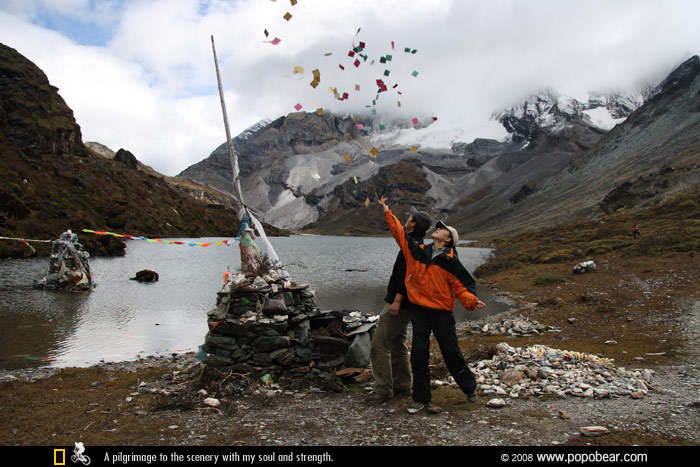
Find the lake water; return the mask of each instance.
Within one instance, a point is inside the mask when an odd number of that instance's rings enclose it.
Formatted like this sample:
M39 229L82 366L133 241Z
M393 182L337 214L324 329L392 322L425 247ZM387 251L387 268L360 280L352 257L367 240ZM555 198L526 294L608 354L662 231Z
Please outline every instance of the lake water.
M87 366L104 361L125 361L145 356L194 351L203 343L207 328L207 312L215 307L217 292L221 289L223 272L230 267L233 272L241 266L238 245L228 246L191 247L183 245L167 245L130 240L124 257L90 259L96 287L90 293L74 293L33 289L32 282L44 274L48 266L48 258L0 260L0 368L17 368L41 366ZM272 237L270 241L293 280L299 284L310 284L316 292L316 303L322 309L350 309L373 314L381 310L388 280L398 248L392 238L343 237L298 235L290 237ZM458 304L455 313L458 321L481 318L508 310L508 305L499 301L487 287L478 286L478 295L488 306L478 312L468 312ZM459 248L460 259L471 272L486 259L490 250L477 248ZM144 268L159 272L160 280L154 283L141 283L128 279ZM224 238L174 239L183 241L216 242Z

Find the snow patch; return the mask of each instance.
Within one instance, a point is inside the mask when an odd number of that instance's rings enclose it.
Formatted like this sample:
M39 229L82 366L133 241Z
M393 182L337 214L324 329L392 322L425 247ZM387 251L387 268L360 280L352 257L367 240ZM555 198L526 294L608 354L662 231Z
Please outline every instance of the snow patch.
M599 107L592 109L582 111L590 119L591 123L599 128L606 130L610 130L618 124L624 122L627 118L620 118L616 119L611 116L608 110L604 107Z
M451 149L453 144L462 142L468 143L477 138L494 139L500 141L505 140L509 135L501 123L493 119L488 119L479 123L472 123L466 127L463 122L438 120L426 127L402 129L389 132L378 133L371 135L371 140L378 144L408 146L414 145L428 148L441 149Z

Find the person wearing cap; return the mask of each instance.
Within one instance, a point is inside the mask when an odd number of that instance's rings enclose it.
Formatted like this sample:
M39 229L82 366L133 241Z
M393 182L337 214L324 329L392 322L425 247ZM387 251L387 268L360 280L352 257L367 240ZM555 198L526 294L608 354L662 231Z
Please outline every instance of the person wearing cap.
M407 296L414 305L411 314L413 337L410 361L413 375L413 404L408 413L416 413L429 405L431 399L429 362L430 358L430 333L434 334L446 365L459 387L467 395L468 402L476 402L476 380L460 350L453 311L455 296L467 310L481 309L486 305L476 297L476 282L459 260L455 248L459 238L457 230L441 221L437 222L435 230L432 234L433 244L419 244L406 234L403 227L386 204L387 198L383 197L378 201L384 210L385 218L394 238L399 245L407 263L405 281Z
M408 350L407 345L407 328L410 321L412 304L406 296L405 278L406 272L406 260L403 253L399 251L395 261L387 288L386 303L380 315L371 344L370 354L373 375L375 382L373 393L368 396L371 402L385 402L395 395L400 395L410 393L412 384ZM423 239L432 222L429 214L411 207L408 219L404 225L405 233L418 243L423 243Z

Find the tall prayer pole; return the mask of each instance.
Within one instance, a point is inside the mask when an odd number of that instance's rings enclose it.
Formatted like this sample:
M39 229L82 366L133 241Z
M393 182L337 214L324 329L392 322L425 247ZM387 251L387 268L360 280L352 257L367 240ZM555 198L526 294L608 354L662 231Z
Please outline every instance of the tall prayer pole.
M242 196L242 192L240 182L238 160L238 155L233 146L230 131L222 84L215 47L214 38L212 34L211 39L219 92L225 128L227 148L230 160L232 171L232 178L236 195L238 196L239 207L239 217L245 208L245 204Z
M216 53L213 34L211 38L221 104L226 134L226 142L232 170L232 177L235 193L238 199L238 213L241 220L241 230L239 233L241 257L241 268L242 272L248 275L257 275L261 262L259 250L252 237L253 230L250 225L250 221L242 195L240 180L240 173L238 163L238 154L233 148L223 90Z

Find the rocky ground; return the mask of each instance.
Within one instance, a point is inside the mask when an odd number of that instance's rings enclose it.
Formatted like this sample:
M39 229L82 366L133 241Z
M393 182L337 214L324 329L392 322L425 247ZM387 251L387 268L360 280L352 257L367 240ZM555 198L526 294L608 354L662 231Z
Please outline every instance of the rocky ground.
M547 446L560 445L700 445L700 313L698 261L692 253L652 259L624 259L609 255L599 261L596 272L572 276L571 265L532 265L489 276L485 280L518 305L512 316L524 316L547 327L526 336L494 333L508 316L498 316L484 333L485 323L464 323L459 330L464 351L475 370L494 360L494 350L502 341L515 350L539 344L591 356L614 359L614 371L646 376L646 383L615 394L569 390L533 394L515 387L537 386L537 379L509 382L489 380L483 372L476 371L487 388L472 405L451 382L437 350L431 363L435 384L432 409L409 415L410 396L398 397L384 404L369 404L364 396L371 385L367 371L341 378L322 373L277 379L267 386L256 374L236 374L201 368L193 354L106 364L91 368L33 369L0 373L0 445L71 445L79 439L87 445L246 445L250 446L427 445ZM535 287L532 280L546 273L564 279ZM581 435L581 427L602 426L604 434L593 437ZM576 371L595 373L598 362L588 361ZM542 365L532 363L527 366L533 378ZM490 407L492 399L502 399L504 406ZM552 386L552 374L538 387Z

